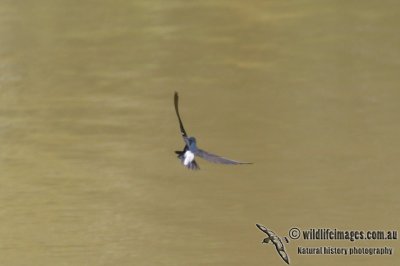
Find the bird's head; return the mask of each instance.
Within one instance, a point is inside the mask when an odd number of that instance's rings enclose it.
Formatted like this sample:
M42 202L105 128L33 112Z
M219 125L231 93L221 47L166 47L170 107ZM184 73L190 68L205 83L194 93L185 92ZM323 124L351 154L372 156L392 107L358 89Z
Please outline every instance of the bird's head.
M196 144L196 139L194 137L190 137L188 138L189 144Z
M268 236L267 238L263 239L262 244L265 244L263 243L268 244L270 240L270 239Z

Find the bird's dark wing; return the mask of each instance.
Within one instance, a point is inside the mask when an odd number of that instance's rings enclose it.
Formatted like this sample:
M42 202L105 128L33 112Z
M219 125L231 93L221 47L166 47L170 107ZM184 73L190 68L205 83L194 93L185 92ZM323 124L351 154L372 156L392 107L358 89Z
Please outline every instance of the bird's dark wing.
M227 164L235 165L240 164L250 164L252 163L245 162L241 162L232 160L213 154L210 153L200 149L198 149L193 153L196 155L206 160L214 163Z
M174 104L176 113L179 121L180 129L182 136L185 137L187 136L187 134L183 126L183 124L180 117L178 106L179 97L177 92L175 92L174 97Z

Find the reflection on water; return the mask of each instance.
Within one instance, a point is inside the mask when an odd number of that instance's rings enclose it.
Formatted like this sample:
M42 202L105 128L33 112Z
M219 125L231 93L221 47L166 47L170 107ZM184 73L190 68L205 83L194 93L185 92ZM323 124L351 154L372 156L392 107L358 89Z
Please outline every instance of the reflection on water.
M2 265L256 265L263 263L282 263L272 247L260 246L261 237L254 223L263 223L283 236L289 228L331 227L349 229L395 229L400 220L391 214L399 213L400 199L397 192L400 127L396 117L399 112L399 64L398 3L370 1L360 6L357 1L299 1L208 1L196 3L184 1L116 1L112 2L50 1L41 0L29 3L3 1L0 5L0 143L1 194L0 244ZM196 172L186 171L172 153L183 146L172 102L175 89L181 94L181 111L188 133L197 137L200 146L212 152L256 163L250 166L228 167L200 161L203 170ZM366 259L358 257L308 257L296 255L296 246L311 244L292 240L287 249L292 261L298 265L362 265ZM399 258L370 256L367 263L395 265ZM366 242L361 244L376 247L376 243Z

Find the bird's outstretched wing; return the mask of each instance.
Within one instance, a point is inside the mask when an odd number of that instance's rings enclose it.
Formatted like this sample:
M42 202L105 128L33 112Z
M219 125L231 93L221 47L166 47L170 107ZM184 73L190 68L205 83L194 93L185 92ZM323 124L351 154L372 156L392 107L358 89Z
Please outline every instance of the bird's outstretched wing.
M193 153L196 155L206 160L214 163L227 164L235 165L240 164L250 164L252 163L246 162L241 162L233 160L228 159L205 151L200 149L198 149Z
M275 246L278 253L284 261L288 264L289 264L289 258L287 253L286 253L284 245L279 237L271 230L259 224L256 224L257 227L262 231L267 234L271 241Z
M279 246L275 245L278 252L282 259L288 264L290 264L288 255L284 249L282 245L282 249L278 249L278 247Z
M178 107L179 97L177 92L175 92L174 97L174 104L176 113L179 121L180 129L181 133L183 137L187 137L187 134L183 126L183 124L181 120Z
M258 224L255 225L259 228L259 229L265 233L270 237L273 237L271 236L275 235L273 231L270 230L262 225Z

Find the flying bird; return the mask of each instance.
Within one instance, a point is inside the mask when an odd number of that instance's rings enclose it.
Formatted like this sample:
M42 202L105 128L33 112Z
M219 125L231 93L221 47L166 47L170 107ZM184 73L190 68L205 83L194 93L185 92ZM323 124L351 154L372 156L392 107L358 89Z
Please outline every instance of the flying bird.
M242 164L252 164L248 162L242 162L228 159L205 151L197 147L196 139L193 137L189 137L186 132L183 125L179 112L178 105L179 97L177 92L175 92L174 97L174 103L175 109L179 122L180 129L185 145L182 151L175 151L182 164L189 169L196 170L200 169L198 164L195 159L195 156L198 156L208 161L215 163L235 165Z
M266 243L267 244L270 240L275 246L277 251L284 261L288 264L289 264L289 258L287 253L286 253L284 245L281 240L274 232L263 226L259 224L256 224L257 227L266 234L267 234L268 237L264 239L262 243Z

